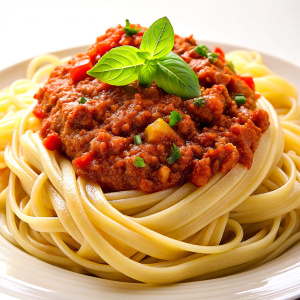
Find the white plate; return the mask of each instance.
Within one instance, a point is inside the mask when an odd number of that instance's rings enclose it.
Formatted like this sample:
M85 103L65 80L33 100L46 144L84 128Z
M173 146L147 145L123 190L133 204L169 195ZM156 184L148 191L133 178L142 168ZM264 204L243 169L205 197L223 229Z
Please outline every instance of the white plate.
M175 300L190 299L293 299L300 297L300 242L294 246L280 257L262 266L249 271L227 277L199 282L174 284L172 285L155 287L143 284L120 283L87 276L64 270L41 261L16 248L0 236L0 299L80 299L144 299L170 299ZM294 84L300 92L300 68L290 63L263 53L263 60L275 73L284 77ZM29 60L10 67L0 72L0 90L16 79L24 78ZM82 46L53 53L62 57L74 54L86 52L88 46ZM212 49L217 45L223 48L225 52L240 48L240 47L205 41L200 41Z

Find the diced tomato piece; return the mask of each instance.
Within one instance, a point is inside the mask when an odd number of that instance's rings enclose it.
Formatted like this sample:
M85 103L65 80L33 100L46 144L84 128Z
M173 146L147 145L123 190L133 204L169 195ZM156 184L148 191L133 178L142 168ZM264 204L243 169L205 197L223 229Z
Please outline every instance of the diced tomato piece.
M119 43L122 45L130 45L132 44L132 40L133 40L132 36L123 35Z
M254 92L255 90L255 84L253 78L249 76L240 76L240 79L244 81Z
M219 57L219 58L223 63L226 62L225 55L224 51L220 48L218 47L216 47L214 51L214 53L217 53Z
M116 27L108 29L105 35L98 37L96 43L92 45L87 54L88 54L93 62L95 62L96 56L98 55L102 56L113 48L121 45L119 43L122 37L125 33L121 26L120 25Z
M51 151L58 149L61 143L60 137L59 137L58 133L51 133L44 139L43 143L46 148Z
M86 72L90 70L93 66L93 65L90 59L83 59L85 60L81 60L75 63L74 67L70 70L70 75L73 81L75 82L79 81L83 79L87 76Z
M88 153L84 154L84 155L73 160L72 162L75 167L81 169L85 169L87 165L91 163L93 161L93 157L89 151Z
M38 107L35 107L33 111L34 116L39 119L44 119L47 115L47 113L45 111Z

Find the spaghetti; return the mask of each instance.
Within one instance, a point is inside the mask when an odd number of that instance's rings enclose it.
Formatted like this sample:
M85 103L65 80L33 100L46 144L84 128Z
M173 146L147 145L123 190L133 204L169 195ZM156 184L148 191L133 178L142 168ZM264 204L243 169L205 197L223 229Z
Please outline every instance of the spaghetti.
M300 239L300 110L297 104L297 91L287 81L275 75L264 65L258 52L234 51L226 55L226 59L233 62L239 74L253 76L257 91L263 94L257 105L269 113L271 127L263 134L254 156L253 164L250 171L238 164L226 174L217 173L205 186L197 188L191 183L150 194L137 191L127 191L104 193L98 184L76 176L72 163L58 152L49 151L44 147L38 131L40 125L32 113L35 102L33 96L53 67L63 62L59 58L50 55L40 57L32 61L28 68L28 80L18 80L0 94L0 169L0 232L10 242L42 260L73 271L119 281L136 281L154 284L165 284L189 280L201 280L228 275L261 265L277 257Z

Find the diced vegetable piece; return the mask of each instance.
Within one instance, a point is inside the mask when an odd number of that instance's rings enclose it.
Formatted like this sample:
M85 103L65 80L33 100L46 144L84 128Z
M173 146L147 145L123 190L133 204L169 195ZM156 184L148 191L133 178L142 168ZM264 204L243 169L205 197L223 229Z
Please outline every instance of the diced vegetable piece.
M70 75L73 81L75 82L79 81L83 79L87 76L86 72L90 70L93 66L93 65L90 59L85 59L75 63L74 67L70 70Z
M61 143L61 141L59 135L56 133L51 133L44 139L43 143L46 148L51 151L58 149Z
M243 94L239 94L235 96L234 101L235 101L237 105L241 105L246 103L246 99L244 95Z
M47 113L43 110L41 108L35 107L33 111L34 116L39 119L42 119L46 117L47 115Z
M90 164L93 160L93 158L90 152L89 152L85 154L80 157L77 158L72 161L73 165L77 168L82 169L86 168L88 164Z
M218 57L223 63L226 62L225 55L224 51L220 48L218 47L216 47L214 51L214 52L218 54Z
M156 121L146 127L145 131L146 141L148 143L158 143L164 139L166 137L167 137L172 140L176 140L179 138L177 134L165 121L160 118L156 120Z
M255 90L255 86L253 78L249 76L240 76L240 79L244 81L254 92Z
M161 166L158 171L160 181L164 183L166 183L168 180L170 176L171 170L171 169L166 166Z

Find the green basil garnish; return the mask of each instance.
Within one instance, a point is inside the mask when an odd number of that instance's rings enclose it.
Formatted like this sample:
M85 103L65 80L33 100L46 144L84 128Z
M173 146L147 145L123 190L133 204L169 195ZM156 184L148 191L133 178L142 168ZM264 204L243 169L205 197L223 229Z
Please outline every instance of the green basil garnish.
M170 94L173 94L185 99L189 99L200 95L201 93L198 78L194 71L191 68L181 57L174 53L170 52L165 59L157 63L157 70L155 80L156 84Z
M173 143L173 146L171 148L171 155L169 156L167 160L169 164L173 164L175 162L182 156L177 146Z
M154 59L163 58L167 56L172 49L174 44L174 33L173 28L168 18L164 17L159 19L152 24L144 34L143 38L141 43L140 50L145 52L149 52L151 55L150 59Z
M139 145L142 144L141 136L139 135L135 135L134 138L134 143L135 145Z
M211 62L211 64L214 60L219 58L219 57L218 53L209 53L207 57L208 57L209 62Z
M189 99L199 96L201 93L198 79L195 73L187 63L177 55L171 51L174 44L174 30L167 17L163 17L152 24L144 34L141 43L140 50L130 46L123 46L114 48L100 58L98 62L87 74L110 84L119 86L128 84L138 79L138 83L142 86L149 87L154 80L157 85L168 93L173 94L185 99Z
M246 99L244 95L243 94L239 94L235 96L234 101L235 101L237 105L241 105L246 103Z
M176 111L172 111L170 117L170 119L169 126L172 127L182 119L184 117L181 114Z
M197 45L194 50L197 54L201 56L206 57L208 56L208 53L212 52L204 45Z
M230 70L234 73L235 73L234 63L233 65L232 61L228 61L226 64Z
M85 97L81 97L79 101L79 104L85 104L86 102L87 101Z
M206 104L206 100L202 97L197 97L196 99L195 97L193 104L198 107L204 106L205 108Z
M157 65L152 63L150 62L152 61L147 61L143 67L142 68L138 76L138 83L142 86L146 88L150 86L154 80L154 79L156 75Z
M219 58L219 57L218 53L212 53L210 49L209 49L204 45L197 45L194 49L195 52L199 55L205 57L207 57L210 63L213 63L214 60Z
M134 162L133 163L134 166L137 167L145 167L146 165L143 158L142 158L138 156L137 156Z
M122 28L125 32L125 33L127 36L131 36L139 32L141 30L139 29L134 28L136 27L130 28L130 23L128 19L126 19L126 26Z

